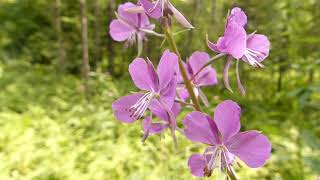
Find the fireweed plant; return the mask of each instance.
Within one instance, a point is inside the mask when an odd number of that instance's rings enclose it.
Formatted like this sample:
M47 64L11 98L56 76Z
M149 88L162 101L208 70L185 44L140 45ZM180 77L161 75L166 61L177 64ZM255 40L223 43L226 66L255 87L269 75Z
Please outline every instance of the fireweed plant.
M236 70L238 87L242 95L246 94L240 80L238 64L240 60L256 68L264 68L261 62L268 57L270 44L268 38L264 35L253 33L247 34L245 27L247 20L246 14L238 7L232 9L228 15L226 22L224 35L218 39L216 43L210 42L207 35L207 43L209 48L218 54L210 58L209 53L197 51L184 61L178 50L171 27L174 19L187 29L192 29L193 27L182 14L173 5L169 0L159 0L155 1L139 0L137 4L127 3L120 5L116 13L116 19L111 22L109 32L114 41L126 41L130 44L137 43L139 57L142 50L142 41L146 40L146 35L155 35L164 37L170 48L164 51L156 68L148 58L136 57L129 66L129 73L134 84L140 90L120 98L111 105L116 119L124 123L130 124L141 119L144 141L151 135L161 134L167 129L171 132L175 145L177 145L175 132L180 132L190 141L207 145L203 152L191 155L186 163L192 175L199 177L209 177L216 169L218 173L218 179L239 179L234 167L239 159L252 168L262 167L271 156L271 145L267 137L260 132L253 130L240 132L240 122L241 108L237 103L231 100L226 100L222 102L215 108L214 115L210 116L201 109L200 100L206 107L210 104L200 87L217 85L218 81L216 71L211 65L216 60L225 56L227 60L223 75L225 87L232 92L228 79L228 71L232 61L236 61ZM176 118L184 107L192 110L183 120L184 128L178 127ZM154 31L155 25L150 23L149 17L156 19L162 27L163 35Z

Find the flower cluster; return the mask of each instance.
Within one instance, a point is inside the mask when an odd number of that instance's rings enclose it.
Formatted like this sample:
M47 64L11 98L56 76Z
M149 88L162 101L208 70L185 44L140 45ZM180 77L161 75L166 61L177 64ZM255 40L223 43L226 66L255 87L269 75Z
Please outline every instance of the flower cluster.
M176 145L177 143L175 132L180 132L188 139L196 143L202 143L208 146L202 154L194 154L189 157L188 164L192 175L200 177L211 176L214 169L218 170L220 176L231 177L238 180L234 166L239 159L250 167L255 168L263 166L269 158L271 153L271 145L267 137L255 130L240 132L240 122L241 108L237 103L231 100L226 100L216 106L213 118L201 110L199 101L201 100L205 106L210 106L209 101L201 88L207 86L213 86L218 84L217 71L211 66L212 62L221 57L226 56L227 60L224 72L224 83L227 89L231 90L228 79L228 70L234 58L237 62L236 71L239 90L244 96L245 92L240 80L238 63L240 59L254 67L265 67L260 63L268 56L270 44L266 36L254 33L247 34L245 28L247 21L247 15L239 8L233 8L227 18L224 36L219 38L216 44L207 40L208 48L219 54L211 58L206 52L197 51L184 61L178 51L170 30L173 18L183 26L189 29L194 28L182 14L172 4L169 0L159 0L155 1L139 0L137 4L127 3L120 5L116 13L117 18L111 22L109 31L112 38L117 41L126 41L130 44L137 43L138 47L138 56L141 55L143 42L147 34L165 37L172 50L165 50L156 69L150 60L139 57L133 60L129 66L129 71L132 81L139 90L126 96L120 98L112 104L112 109L117 120L126 123L133 123L142 118L143 142L151 135L163 133L168 129L171 133ZM183 106L192 110L182 121L184 128L177 127L177 118ZM155 26L150 23L149 17L156 19L162 25L165 32L164 35L154 32Z

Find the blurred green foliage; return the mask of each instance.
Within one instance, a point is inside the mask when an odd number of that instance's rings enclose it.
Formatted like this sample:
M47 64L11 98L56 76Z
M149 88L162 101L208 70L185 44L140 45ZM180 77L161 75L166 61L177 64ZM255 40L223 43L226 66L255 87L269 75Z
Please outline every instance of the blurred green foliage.
M116 98L135 90L126 71L128 65L137 53L135 48L124 48L123 44L112 41L108 35L108 24L114 16L113 11L125 0L97 0L101 12L98 18L94 1L88 1L89 35L90 60L92 68L90 75L91 99L89 103L84 100L83 89L79 75L81 67L80 8L77 0L62 1L61 12L63 43L66 52L65 69L61 71L59 63L57 36L54 23L55 1L39 0L1 0L0 5L0 164L0 179L24 180L29 179L53 180L58 179L92 179L96 180L113 179L192 179L187 166L187 158L191 153L203 151L201 145L190 143L178 133L179 149L174 149L169 132L162 137L151 137L145 144L141 143L141 128L139 123L125 125L115 120L110 109L112 103ZM217 86L204 89L212 106L205 111L212 114L214 106L226 98L236 100L242 107L242 130L258 129L269 137L273 145L272 157L264 167L259 169L235 168L243 179L290 180L313 180L320 175L320 76L319 72L320 56L319 46L320 42L320 0L268 0L264 1L248 0L244 1L218 0L187 0L181 1L177 0L173 3L184 13L196 28L175 37L184 58L197 50L211 52L206 48L205 39L206 33L212 41L223 34L224 22L228 9L234 6L239 6L245 10L249 19L247 30L265 34L270 38L272 47L269 58L265 61L266 69L260 71L241 63L241 78L247 90L247 96L242 98L238 92L231 94L227 92L221 83ZM157 37L149 37L145 45L143 56L157 62L161 54L159 50L165 49L166 45L160 47L162 40ZM213 65L221 78L224 62L221 60ZM230 74L232 87L236 89L235 71L231 70ZM96 22L100 25L101 30L97 32ZM97 55L97 48L101 50L101 56ZM183 29L176 26L175 31ZM179 124L183 116L186 111L179 118ZM96 37L102 40L97 42ZM157 31L162 32L158 26Z

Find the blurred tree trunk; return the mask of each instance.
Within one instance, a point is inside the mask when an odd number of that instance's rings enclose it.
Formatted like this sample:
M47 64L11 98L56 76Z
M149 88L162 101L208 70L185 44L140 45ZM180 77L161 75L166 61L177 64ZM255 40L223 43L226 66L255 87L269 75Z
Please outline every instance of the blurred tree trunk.
M65 62L65 55L66 57L64 46L62 31L61 18L61 0L56 0L55 3L55 25L57 38L58 42L58 46L59 52L58 51L59 57L59 65L61 70L63 70Z
M108 54L108 72L111 74L109 75L114 75L114 58L115 54L114 52L112 40L110 36L108 35L107 45L106 46ZM112 16L114 12L113 9L115 3L114 0L109 0L109 2L106 10L107 12L107 22L108 26L110 24L112 20Z
M83 77L83 86L86 99L89 100L89 84L88 86L89 76L90 67L89 63L88 46L88 39L87 14L86 10L87 12L86 0L80 0L81 12L81 25L82 43L82 59L83 67L82 71Z
M101 11L101 5L100 0L95 0L94 5L94 10L95 22L94 26L95 32L95 39L94 58L95 56L94 61L95 63L93 64L97 64L100 61L102 56L101 45Z

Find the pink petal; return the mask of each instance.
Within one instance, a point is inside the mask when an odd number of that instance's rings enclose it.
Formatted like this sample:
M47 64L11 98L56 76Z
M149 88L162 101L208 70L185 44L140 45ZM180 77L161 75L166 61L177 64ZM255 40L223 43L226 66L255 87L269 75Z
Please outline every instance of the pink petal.
M171 121L167 108L163 105L165 104L160 103L158 100L154 100L150 106L150 109L155 116L162 120L166 121L166 122L170 123L170 119Z
M183 14L176 9L170 2L168 5L168 6L171 11L172 11L173 15L178 22L183 26L189 29L190 29L194 28L183 15Z
M163 132L169 125L164 123L152 123L152 121L150 117L148 117L144 119L142 123L143 129L145 133L152 134L158 134Z
M130 2L128 2L123 4L122 4L119 6L117 11L119 16L128 23L136 27L140 27L142 21L141 21L143 18L143 22L146 23L150 24L148 18L145 13L133 13L128 11L128 9L135 8L139 7L138 6Z
M270 158L271 152L271 145L267 137L260 133L256 131L247 131L238 134L230 138L226 144L226 145L230 152L237 156L249 166L249 167L254 168L260 167L264 165L266 161Z
M232 9L230 14L228 18L228 23L232 22L238 24L240 26L244 27L246 25L247 21L247 17L245 13L240 9L242 8L236 7Z
M158 65L157 69L158 77L159 77L160 89L164 88L171 82L176 71L176 69L178 65L178 58L176 54L172 53L168 50L166 50L163 54Z
M179 98L183 101L185 101L189 98L189 94L187 89L184 87L180 88L177 89L177 94Z
M238 133L240 129L240 119L241 109L238 104L233 101L229 100L225 100L216 107L214 115L214 120L217 126L220 131L222 136L223 142L225 142L232 136Z
M193 73L195 73L202 68L202 66L206 64L210 59L209 53L208 55L206 52L204 52L197 51L193 53L188 61L188 65L189 64L191 68Z
M216 123L208 116L207 115L200 112L194 111L196 112L192 112L188 115L187 115L183 121L183 123L185 127L184 132L187 138L194 142L199 142L212 145L221 143L220 142L219 131L218 131Z
M176 127L176 120L175 118L179 113L181 109L181 108L180 104L176 103L175 102L171 109L168 109L165 105L161 103L157 100L151 103L150 109L155 116L159 118L159 119L164 121L172 127Z
M172 113L173 111L174 116L177 116L180 112L182 108L180 104L178 103L174 103L171 109Z
M160 100L164 102L168 107L169 108L171 108L174 102L176 95L177 80L176 77L173 77L171 81L165 88L161 89L160 94Z
M154 68L153 68L152 64L147 63L144 59L140 58L136 58L129 66L129 72L133 81L137 87L143 90L150 91L157 91L158 87L157 83L157 79L155 79L156 75Z
M217 53L221 53L221 52L218 47L217 44L215 44L208 40L208 35L207 38L207 46L213 51Z
M247 40L247 48L248 48L261 54L262 55L258 57L260 58L255 59L259 62L261 62L265 59L266 59L269 54L270 47L270 43L267 37L263 35L259 34L255 34L250 36L249 37Z
M143 95L144 94L136 93L134 94L122 97L114 102L113 101L112 107L115 117L116 115L117 120L121 121L125 123L131 123L138 119L137 118L133 116L130 115L133 113L129 112L130 107L134 105Z
M214 68L210 67L206 67L208 68L205 68L202 72L198 74L194 81L195 81L196 86L200 87L201 86L210 86L218 84L218 81L217 74Z
M203 177L205 176L204 171L204 170L206 166L205 160L204 159L202 155L200 154L194 154L190 156L188 161L188 165L190 169L192 175L199 177Z
M162 15L162 12L161 5L159 2L157 5L151 2L148 0L139 0L140 4L142 5L145 10L146 13L151 17L155 19L159 19ZM156 5L156 7L154 6Z
M125 24L118 20L113 20L110 24L109 29L109 33L113 40L118 41L124 41L128 39L134 32L135 34L135 30L131 27Z
M218 81L215 69L210 66L208 66L202 70L194 79L195 82L197 86L205 86L214 85L218 83ZM210 59L210 57L207 53L203 52L194 52L188 61L188 65L190 66L193 75L199 71Z
M233 56L234 58L239 59L244 55L246 49L246 45L247 37L246 32L243 27L240 26L234 23L229 23L226 29L224 36L223 42L222 44L227 47L227 53Z

